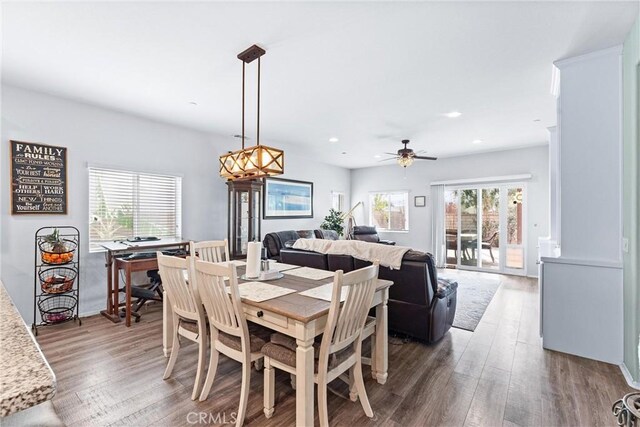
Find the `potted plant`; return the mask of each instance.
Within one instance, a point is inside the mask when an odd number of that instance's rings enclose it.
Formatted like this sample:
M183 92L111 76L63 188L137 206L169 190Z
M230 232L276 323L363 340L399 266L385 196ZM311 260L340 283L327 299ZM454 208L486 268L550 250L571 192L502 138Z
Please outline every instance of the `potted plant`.
M333 230L340 236L342 236L344 228L343 221L344 223L343 213L334 209L330 209L329 214L325 217L323 222L320 226L321 229L328 230Z

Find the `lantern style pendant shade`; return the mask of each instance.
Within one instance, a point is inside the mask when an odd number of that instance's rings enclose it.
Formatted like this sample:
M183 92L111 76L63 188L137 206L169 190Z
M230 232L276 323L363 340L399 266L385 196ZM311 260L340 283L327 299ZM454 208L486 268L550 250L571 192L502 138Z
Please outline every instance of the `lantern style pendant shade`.
M228 180L235 180L256 179L270 176L279 175L284 173L284 151L279 149L263 145L258 145L233 152L229 152L220 156L220 176Z
M242 87L242 149L237 151L230 151L220 156L220 176L230 181L258 179L264 177L279 175L284 173L284 151L279 149L260 144L259 134L260 126L260 58L266 51L255 44L238 55L239 59L243 61ZM258 59L258 80L257 103L257 145L248 148L244 148L245 134L244 122L245 65L255 60Z

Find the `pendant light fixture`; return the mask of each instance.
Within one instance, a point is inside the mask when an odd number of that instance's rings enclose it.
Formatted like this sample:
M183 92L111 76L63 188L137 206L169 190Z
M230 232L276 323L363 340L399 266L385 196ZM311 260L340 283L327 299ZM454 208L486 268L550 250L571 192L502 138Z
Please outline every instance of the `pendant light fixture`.
M230 151L220 156L220 176L230 181L258 179L263 177L279 175L284 173L284 151L276 148L260 145L260 59L266 52L256 44L236 56L243 62L242 69L242 149L237 151ZM255 146L245 148L245 66L256 59L258 60L257 110L257 141Z

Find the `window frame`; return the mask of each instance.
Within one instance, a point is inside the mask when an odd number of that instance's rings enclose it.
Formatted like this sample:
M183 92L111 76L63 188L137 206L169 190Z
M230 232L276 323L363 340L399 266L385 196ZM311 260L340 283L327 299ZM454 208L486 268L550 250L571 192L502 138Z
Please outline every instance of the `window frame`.
M140 193L141 195L140 180L142 176L156 178L154 177L165 179L169 178L174 180L175 188L173 192L175 199L175 234L167 236L161 236L161 238L172 239L182 239L182 219L183 175L154 171L134 170L112 166L94 165L88 164L87 169L88 197L88 243L89 253L98 253L107 251L100 244L111 240L100 240L96 241L92 239L92 233L91 229L93 221L92 216L92 204L94 195L92 193L92 172L97 171L107 173L118 173L131 175L135 186L132 190L132 222L133 236L135 236L136 228L140 222L141 214Z
M337 211L344 213L345 211L345 201L346 199L345 192L341 191L331 191L331 208ZM338 204L343 206L337 208L334 204L334 197L337 196L339 201Z
M385 190L381 191L370 191L368 199L368 222L370 226L375 226L378 231L388 233L408 233L410 230L410 206L409 202L410 194L410 190ZM405 204L405 229L400 229L380 228L373 222L373 213L372 202L374 197L379 194L382 194L388 197L392 195L403 195ZM389 214L390 214L391 205L389 202ZM391 220L391 215L389 215L389 225Z

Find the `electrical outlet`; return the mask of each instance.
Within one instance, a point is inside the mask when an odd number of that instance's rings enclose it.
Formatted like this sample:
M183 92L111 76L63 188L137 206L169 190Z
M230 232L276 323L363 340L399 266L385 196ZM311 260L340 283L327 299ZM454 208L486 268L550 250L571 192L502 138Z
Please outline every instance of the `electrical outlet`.
M629 251L629 239L627 238L622 238L622 249L624 253L628 253Z

